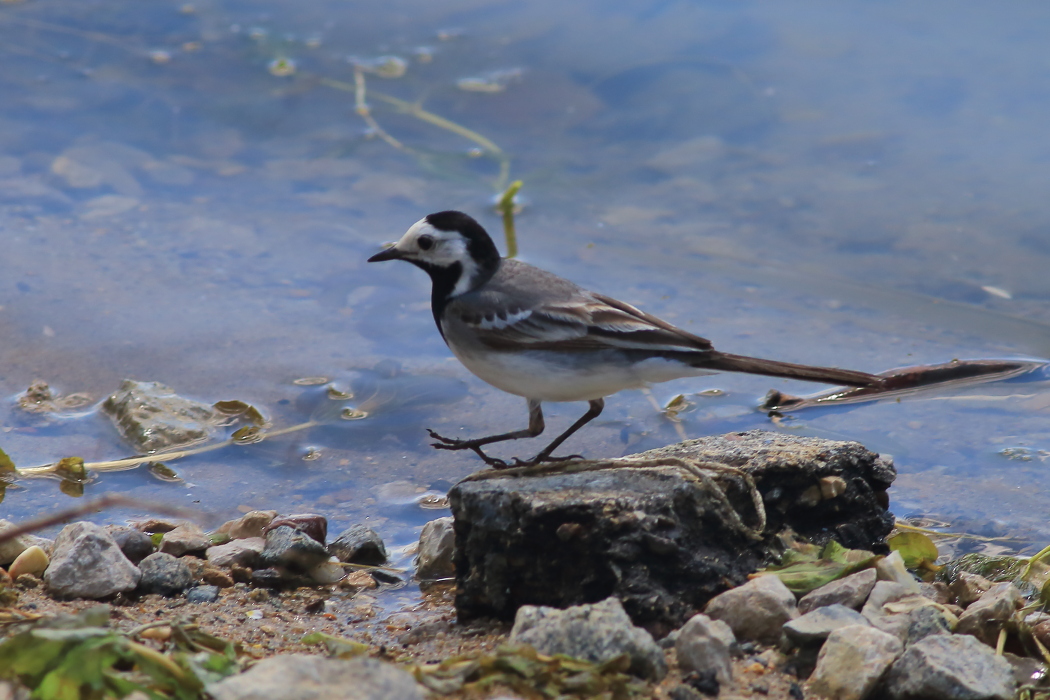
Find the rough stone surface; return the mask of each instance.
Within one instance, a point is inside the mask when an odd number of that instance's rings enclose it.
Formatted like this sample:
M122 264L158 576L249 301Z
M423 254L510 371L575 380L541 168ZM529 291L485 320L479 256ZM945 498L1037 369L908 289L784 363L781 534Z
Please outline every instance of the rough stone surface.
M201 441L207 438L220 417L212 406L178 396L171 388L157 382L141 382L125 379L118 390L103 402L101 410L109 416L124 439L141 451L147 453Z
M387 560L387 553L383 540L376 531L364 525L356 524L340 533L328 547L329 553L337 557L338 561L373 565L383 565Z
M806 614L820 607L839 604L857 610L861 608L871 592L876 582L876 573L874 569L869 568L829 583L812 591L800 599L798 603L799 613Z
M759 522L745 481L739 474L713 471L708 485L690 478L674 467L623 468L522 478L510 476L461 482L448 493L456 524L457 609L462 619L486 615L508 618L522 604L568 605L596 601L616 594L634 620L661 634L678 627L717 593L745 582L748 574L774 557L775 535L788 527L820 544L834 538L847 547L885 551L884 539L894 520L885 509L886 489L895 477L893 466L858 444L752 431L688 441L633 457L652 460L690 459L723 462L750 474L763 498L768 522L763 541L753 540L751 529ZM842 480L839 490L812 498L812 488L827 476Z
M137 529L126 526L111 526L105 527L128 560L137 565L145 557L157 550L148 534Z
M960 571L957 576L949 585L949 591L958 605L965 608L980 598L994 583L982 576L964 571Z
M784 624L798 616L794 595L775 574L758 577L743 585L725 592L711 599L703 612L712 618L725 621L732 629L737 639L775 644L780 638Z
M145 593L155 593L165 596L171 596L180 593L194 583L194 578L189 566L186 562L169 554L157 552L144 558L139 564L139 568L142 573L138 589Z
M659 680L667 674L667 668L663 652L647 631L633 625L617 598L609 598L598 603L570 607L563 610L548 607L524 606L518 610L510 636L510 641L532 645L539 653L550 654L560 653L598 663L606 661L626 652L631 658L630 672L644 678Z
M22 535L0 543L0 566L7 566L13 562L22 552L34 544L29 535ZM15 528L16 525L6 520L0 519L0 533Z
M209 603L214 602L219 599L220 590L218 586L210 585L203 585L189 589L186 593L185 597L187 602L192 603Z
M309 536L320 544L325 545L327 540L327 532L328 526L327 519L322 515L310 513L279 516L273 519L265 529L264 533L282 526L288 526Z
M996 655L994 651L969 635L933 635L909 647L890 670L887 679L888 696L896 700L1009 700L1013 698L1016 686L1009 663Z
M921 583L906 569L902 556L899 551L893 551L887 556L878 561L875 566L876 575L878 580L895 582L909 589L911 593L922 595Z
M960 634L968 634L991 646L996 644L1000 629L1022 603L1021 593L1013 583L1004 582L992 585L978 600L970 604L959 618L956 632Z
M264 511L250 511L240 518L226 522L218 528L217 533L229 535L230 539L257 538L262 538L268 525L272 522L277 515L277 511L271 510Z
M409 673L391 664L370 658L360 658L349 660L333 659L300 654L277 655L260 661L248 671L208 685L206 689L213 700L348 700L425 700L426 694Z
M932 635L939 634L952 634L953 621L941 610L933 606L925 606L912 611L909 616L909 624L906 636L906 644L910 645Z
M903 651L903 645L897 637L866 625L839 628L829 635L818 656L816 667L810 679L809 691L832 700L863 700L870 696L888 669Z
M419 551L416 562L416 578L423 580L431 580L450 577L455 575L456 535L454 529L454 517L443 517L431 521L425 524L421 532L419 544Z
M819 645L835 630L843 627L860 625L865 626L869 625L867 619L857 611L842 605L823 606L783 624L783 631L791 642L800 646Z
M713 620L705 615L699 614L692 617L677 633L675 643L676 654L679 666L686 672L695 672L701 674L712 674L720 684L728 683L732 677L731 650L735 643L735 637L727 624L720 620Z
M304 572L329 559L329 554L324 546L308 535L289 526L281 526L266 533L264 549L260 556L260 565L268 567L280 566L299 572Z
M56 539L51 561L44 575L44 580L55 597L100 599L121 592L131 591L137 586L142 573L123 554L111 536L100 526L87 522L78 522L65 526Z
M889 581L878 581L874 587L861 612L871 625L881 630L894 635L903 641L907 638L913 612L921 607L934 605L932 600L913 592L911 586Z
M266 544L265 538L259 537L251 537L249 538L232 540L226 544L211 546L206 550L205 555L210 564L226 567L235 565L253 567L257 564Z
M197 525L190 523L182 523L172 530L164 534L160 547L160 551L176 557L180 557L192 553L202 553L212 546L211 540Z

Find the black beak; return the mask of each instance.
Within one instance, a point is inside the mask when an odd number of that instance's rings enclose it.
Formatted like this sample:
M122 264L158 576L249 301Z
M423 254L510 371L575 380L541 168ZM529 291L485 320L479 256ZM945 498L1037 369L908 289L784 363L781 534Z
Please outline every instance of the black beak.
M395 247L391 246L372 256L367 261L368 263L401 259L403 256L401 252Z

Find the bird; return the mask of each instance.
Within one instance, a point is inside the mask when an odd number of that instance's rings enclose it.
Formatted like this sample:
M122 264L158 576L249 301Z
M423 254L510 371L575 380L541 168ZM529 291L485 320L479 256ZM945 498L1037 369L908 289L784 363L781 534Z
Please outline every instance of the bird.
M474 439L449 438L427 429L437 450L471 450L492 468L520 467L577 458L551 456L564 441L603 412L605 397L620 391L675 379L724 371L782 377L858 387L879 385L881 377L859 371L797 364L725 353L714 349L711 342L612 297L587 290L559 276L516 259L502 257L486 229L467 213L449 210L430 214L412 225L396 243L369 257L368 263L395 260L407 261L426 272L432 280L431 308L439 333L456 358L472 373L495 388L527 399L529 421L527 428ZM489 455L482 449L495 443L539 436L545 430L542 402L589 401L588 411L531 459L515 458L510 462Z

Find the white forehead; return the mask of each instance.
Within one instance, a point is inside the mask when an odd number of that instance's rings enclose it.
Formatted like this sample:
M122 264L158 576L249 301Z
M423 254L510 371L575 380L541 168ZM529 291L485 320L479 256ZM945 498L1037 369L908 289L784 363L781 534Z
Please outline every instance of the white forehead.
M396 247L400 248L415 247L415 243L421 236L428 235L434 239L439 241L456 240L461 240L462 236L456 232L444 231L437 229L428 222L425 217L411 226L397 243Z

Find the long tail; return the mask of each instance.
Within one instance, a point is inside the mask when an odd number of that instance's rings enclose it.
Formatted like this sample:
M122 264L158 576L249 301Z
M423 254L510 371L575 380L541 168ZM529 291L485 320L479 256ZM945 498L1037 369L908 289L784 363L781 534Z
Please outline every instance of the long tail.
M864 387L880 384L884 380L877 376L862 372L835 368L811 366L730 354L713 350L705 353L699 354L689 363L694 367L718 370L815 381L831 384Z

